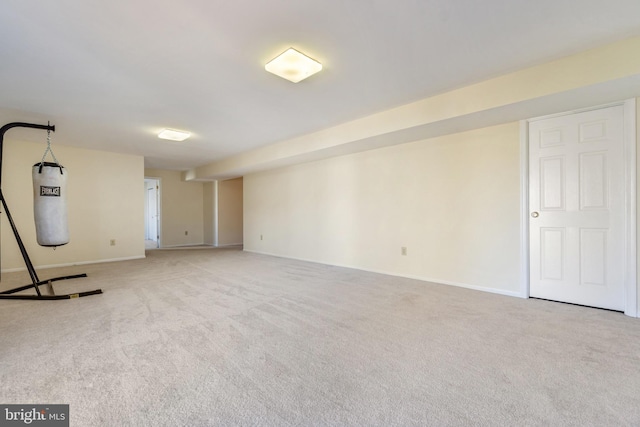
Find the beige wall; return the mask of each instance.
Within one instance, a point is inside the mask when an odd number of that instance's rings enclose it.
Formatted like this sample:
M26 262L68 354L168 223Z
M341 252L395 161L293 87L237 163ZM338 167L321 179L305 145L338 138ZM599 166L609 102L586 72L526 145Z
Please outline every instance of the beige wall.
M512 123L463 133L249 175L244 178L244 240L245 250L303 259L489 290L512 295L519 295L519 124ZM401 255L401 247L407 247L407 256Z
M45 148L45 144L26 142L12 138L10 131L5 135L2 186L7 203L32 261L36 267L137 258L144 257L144 222L143 157L75 148L53 143L57 159L68 169L68 216L70 243L55 250L38 246L36 242L33 209L33 197L31 167L40 160ZM25 265L5 214L1 214L1 261L3 270L25 269ZM113 238L116 242L115 247L109 244Z
M243 243L243 178L231 179L233 180L218 181L218 246L241 244Z
M204 243L204 225L203 182L184 182L181 177L181 172L155 169L145 169L143 174L147 177L160 179L160 246L165 247L200 244Z

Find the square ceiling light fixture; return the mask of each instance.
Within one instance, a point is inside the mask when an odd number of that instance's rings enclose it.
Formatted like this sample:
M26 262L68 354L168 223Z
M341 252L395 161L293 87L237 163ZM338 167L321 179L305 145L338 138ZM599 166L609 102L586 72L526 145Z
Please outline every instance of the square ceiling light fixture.
M292 48L290 48L266 64L265 69L269 72L295 83L305 79L322 70L322 64Z
M163 129L158 135L159 138L168 140L177 141L183 141L188 138L189 138L191 134L189 132L169 129Z

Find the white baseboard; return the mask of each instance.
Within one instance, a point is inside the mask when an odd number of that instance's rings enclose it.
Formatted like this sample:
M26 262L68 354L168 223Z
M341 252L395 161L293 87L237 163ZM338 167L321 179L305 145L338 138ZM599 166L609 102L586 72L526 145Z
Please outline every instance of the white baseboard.
M241 248L243 244L242 243L234 244L215 245L207 243L201 243L197 244L176 245L162 246L156 249L148 249L151 250L160 250L183 249L192 249L213 248L227 248L236 247Z
M82 265L95 264L115 262L133 260L140 259L144 259L146 256L134 256L128 257L117 258L98 260L82 261L70 263L65 263L49 265L37 265L33 268L40 269L44 269ZM14 272L25 271L28 269L25 267L19 267L21 268L2 269L0 272L3 273L9 273Z
M176 248L182 247L199 246L215 246L210 244L209 244L201 242L199 243L193 243L174 245L163 245L159 247L159 249Z
M518 291L510 291L497 288L493 288L474 285L420 276L401 274L381 270L367 269L360 267L350 265L336 264L331 264L309 259L287 256L254 250L244 249L245 252L247 252L296 260L334 266L338 267L347 268L380 274L417 280L436 284L440 284L464 288L479 291L521 298L528 298Z
M209 243L194 243L190 244L172 245L161 246L160 249L165 248L172 248L197 246L218 247L242 246L243 245L242 241L241 243L236 243L217 245Z

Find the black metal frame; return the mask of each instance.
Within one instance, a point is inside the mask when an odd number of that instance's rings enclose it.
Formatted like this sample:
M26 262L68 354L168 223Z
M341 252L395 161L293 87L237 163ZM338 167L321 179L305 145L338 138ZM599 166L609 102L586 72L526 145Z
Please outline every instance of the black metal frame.
M2 191L1 183L2 175L3 141L5 132L12 128L17 127L40 129L51 131L55 131L55 126L49 124L45 125L41 125L19 122L15 122L4 125L0 129L0 200L5 211L31 279L31 284L0 292L0 299L41 300L51 300L70 299L103 293L101 289L90 291L71 294L55 295L53 289L52 282L83 277L87 277L87 274L82 274L58 277L43 281L39 279L11 215ZM18 292L25 290L35 288L37 295L12 295ZM43 295L38 286L48 284L49 295Z

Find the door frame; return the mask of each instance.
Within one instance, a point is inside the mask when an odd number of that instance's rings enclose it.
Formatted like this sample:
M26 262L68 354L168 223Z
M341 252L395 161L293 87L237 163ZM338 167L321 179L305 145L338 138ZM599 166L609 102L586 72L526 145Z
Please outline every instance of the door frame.
M162 209L161 186L161 177L144 176L144 180L155 180L157 184L156 195L156 211L157 215L156 219L157 241L157 247L161 248L162 231L161 226L162 222ZM145 238L146 236L146 228L148 219L148 215L146 205L145 208ZM145 205L147 201L146 194L145 195Z
M529 126L530 122L616 106L623 106L623 132L625 203L625 258L624 262L625 302L625 315L633 317L640 317L638 302L639 286L637 282L636 231L637 218L636 213L636 143L637 138L636 129L636 98L628 100L528 119L520 121L520 243L520 281L521 285L520 294L523 298L530 298L530 253L529 230Z

